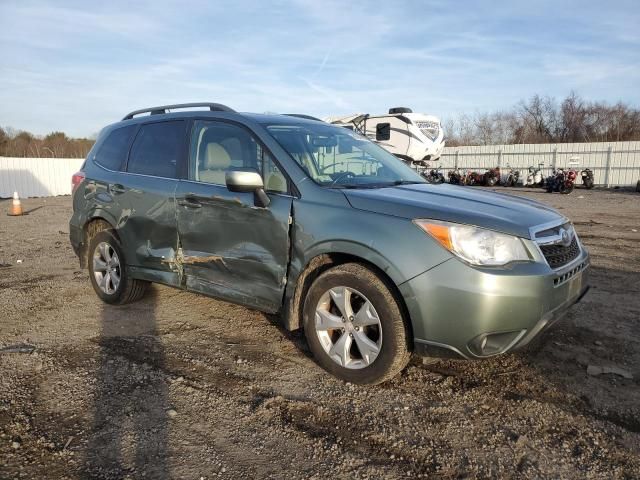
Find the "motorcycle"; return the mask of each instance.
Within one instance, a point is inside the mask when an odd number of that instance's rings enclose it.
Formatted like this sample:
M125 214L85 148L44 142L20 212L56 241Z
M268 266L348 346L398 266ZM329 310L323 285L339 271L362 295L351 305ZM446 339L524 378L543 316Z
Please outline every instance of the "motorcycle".
M517 185L519 181L520 171L512 168L508 166L510 169L507 175L501 177L501 184L506 187L513 187Z
M571 168L567 171L561 168L555 170L553 174L546 179L546 189L549 194L555 191L564 194L568 194L572 192L574 188L577 176L577 172Z
M483 184L487 186L495 186L499 182L501 177L500 167L495 167L497 168L489 169L484 175Z
M429 183L434 184L440 184L445 182L445 177L441 172L439 167L432 169L427 172L428 167L429 169L429 164L425 165L426 169L421 172L421 176L426 179Z
M484 185L485 179L485 178L484 174L474 171L470 171L472 172L467 172L465 176L465 184L470 186L477 185Z
M450 184L456 184L458 185L463 184L463 175L459 169L455 167L455 169L448 172L448 180Z
M581 174L583 184L586 189L592 189L594 186L594 175L592 170L588 168L585 168L580 172Z
M534 187L539 186L537 187L542 187L544 184L544 177L541 168L544 165L540 163L538 169L531 166L528 169L528 174L526 179L525 186Z

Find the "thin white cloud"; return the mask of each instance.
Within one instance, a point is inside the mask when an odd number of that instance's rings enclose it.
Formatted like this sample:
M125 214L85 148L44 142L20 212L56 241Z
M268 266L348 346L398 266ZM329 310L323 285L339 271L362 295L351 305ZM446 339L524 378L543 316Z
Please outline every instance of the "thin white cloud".
M11 3L0 0L0 46L4 52L0 69L0 123L43 133L61 128L75 135L89 134L134 108L177 101L211 100L226 103L241 111L299 111L320 116L361 111L378 112L399 104L443 116L462 111L503 108L534 93L563 95L575 87L586 97L640 102L637 87L639 58L636 8L610 17L586 13L577 17L574 6L559 6L551 1L533 4L506 1L480 5L472 2L390 2L378 4L356 0L284 0L266 4L254 1L141 4L116 0L102 4L33 2ZM612 19L618 27L613 29L605 19Z

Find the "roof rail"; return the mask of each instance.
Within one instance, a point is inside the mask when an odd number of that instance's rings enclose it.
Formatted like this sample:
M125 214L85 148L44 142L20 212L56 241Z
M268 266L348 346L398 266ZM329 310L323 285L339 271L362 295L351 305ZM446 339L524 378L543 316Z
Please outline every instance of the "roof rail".
M150 113L151 115L166 114L167 110L197 107L209 107L210 111L234 112L236 111L225 105L217 103L186 103L182 104L177 104L160 106L142 109L131 112L125 116L122 121L131 119L136 115L144 113Z

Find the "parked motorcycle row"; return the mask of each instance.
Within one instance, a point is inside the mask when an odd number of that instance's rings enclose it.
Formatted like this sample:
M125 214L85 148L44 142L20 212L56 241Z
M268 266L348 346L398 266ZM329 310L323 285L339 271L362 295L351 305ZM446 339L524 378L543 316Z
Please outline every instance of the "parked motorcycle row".
M498 185L506 187L524 186L545 188L547 192L558 192L566 195L573 191L578 175L578 171L571 168L567 169L561 168L555 169L551 175L545 177L542 170L543 164L536 167L529 167L526 177L522 176L520 171L509 166L505 169L498 167L492 168L482 172L456 168L448 172L448 180L449 184L476 186L487 186L492 187ZM433 169L428 164L424 164L424 169L420 170L420 174L430 183L436 184L444 183L446 179L439 166ZM579 172L582 180L583 187L589 189L594 188L594 175L592 169L586 168Z

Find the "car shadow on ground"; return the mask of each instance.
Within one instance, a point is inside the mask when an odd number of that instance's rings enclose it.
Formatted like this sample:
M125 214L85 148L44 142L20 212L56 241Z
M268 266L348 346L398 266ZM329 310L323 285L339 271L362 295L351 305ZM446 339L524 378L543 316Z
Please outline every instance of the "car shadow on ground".
M102 305L101 318L100 355L97 373L92 425L89 434L85 473L90 477L113 476L117 478L145 475L149 478L160 479L168 478L167 454L168 418L169 408L168 387L162 373L165 362L164 348L158 336L156 313L157 295L155 289L150 289L145 299L132 305L120 306Z

